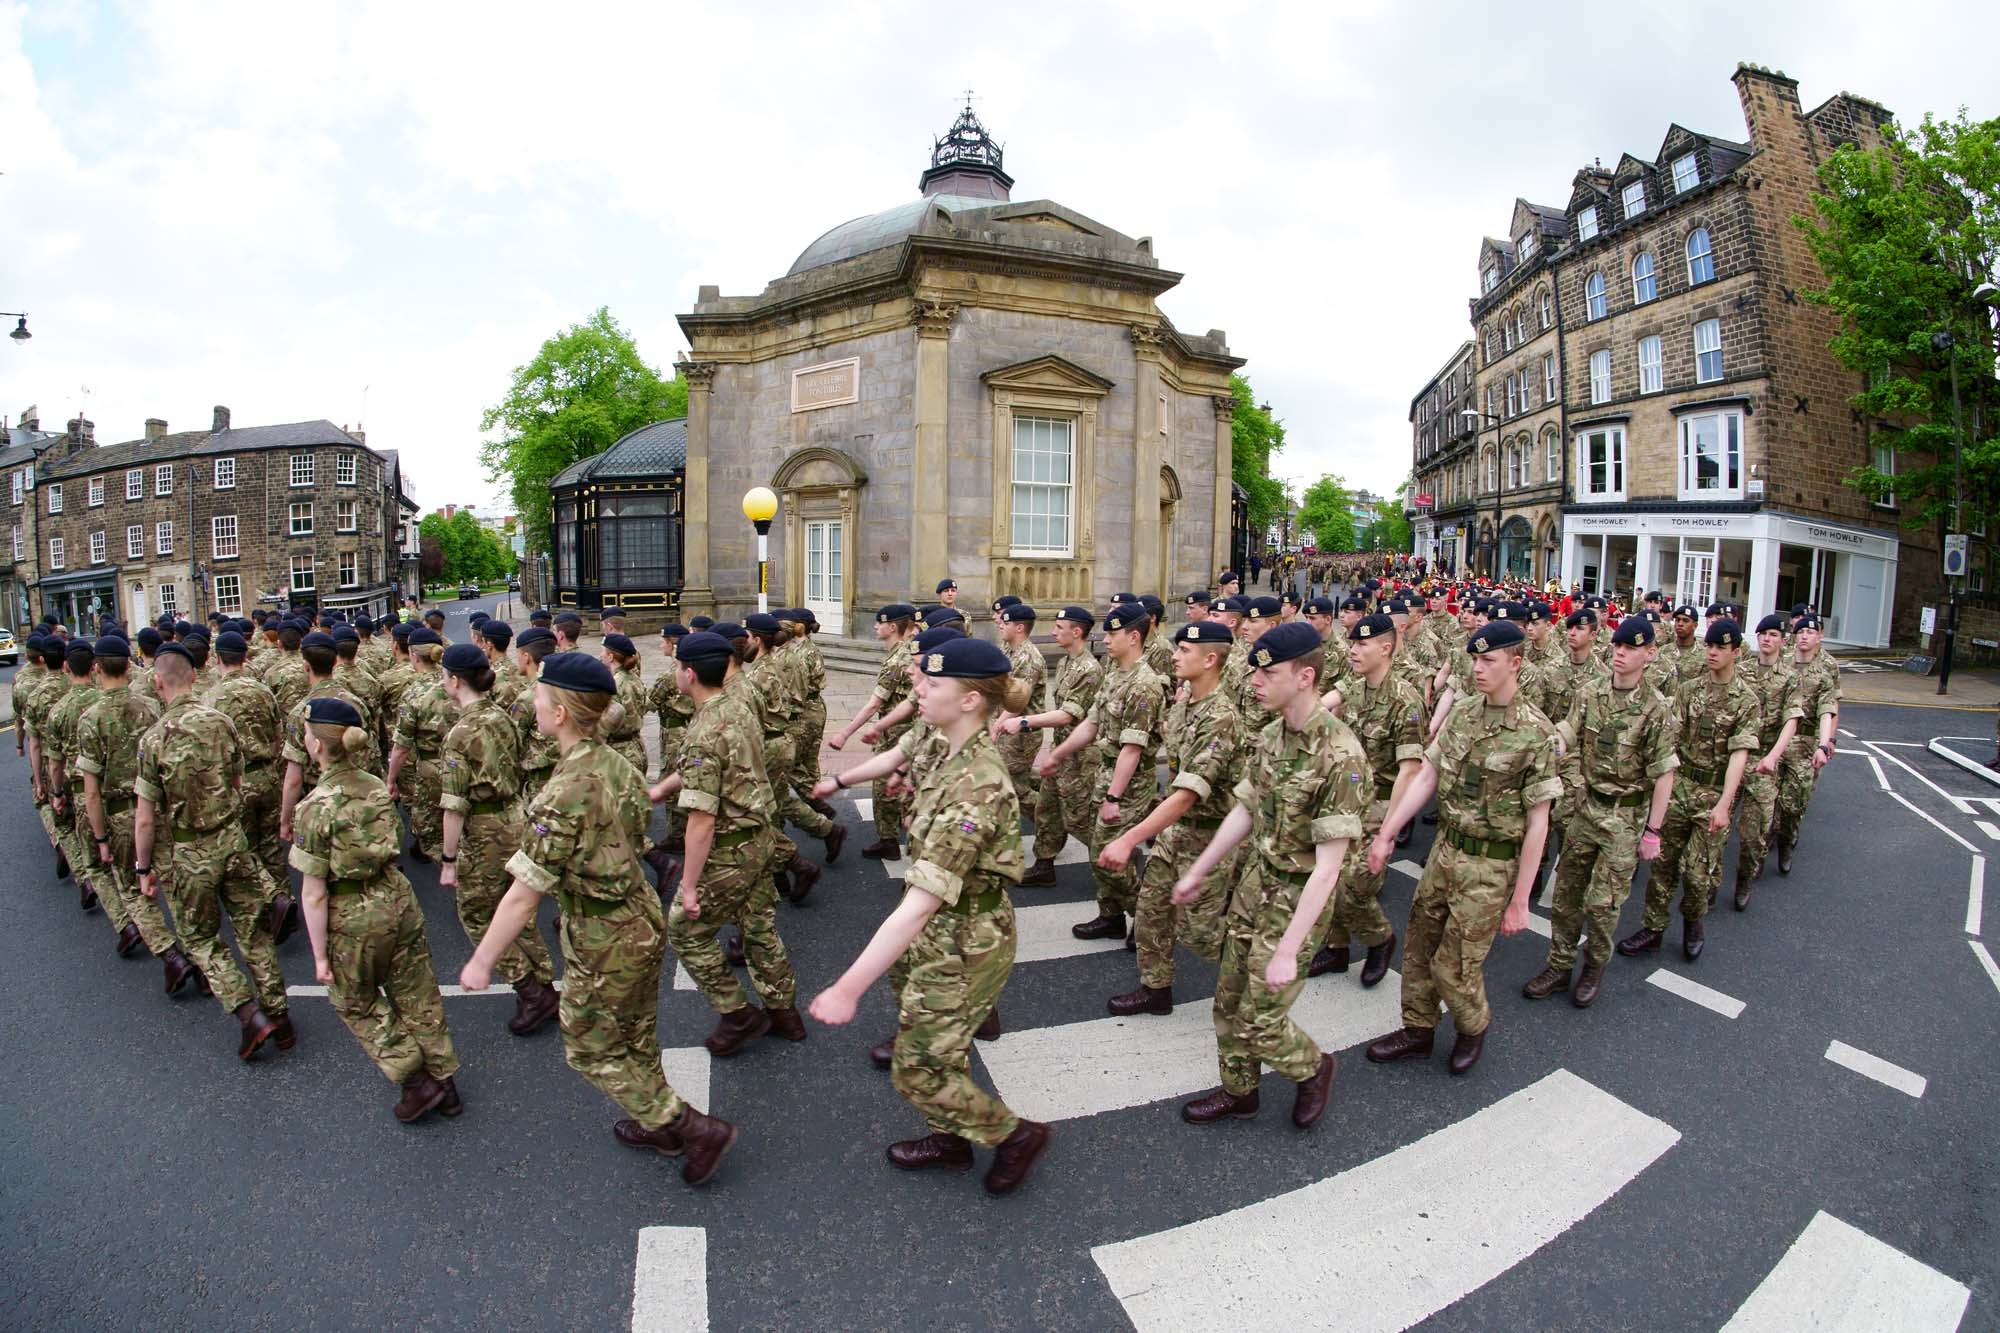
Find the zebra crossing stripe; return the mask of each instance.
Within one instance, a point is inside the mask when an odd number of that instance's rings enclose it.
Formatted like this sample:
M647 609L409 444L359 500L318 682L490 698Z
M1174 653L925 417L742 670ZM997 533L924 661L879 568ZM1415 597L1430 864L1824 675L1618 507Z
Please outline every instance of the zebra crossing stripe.
M638 1231L630 1327L633 1333L705 1333L709 1327L706 1270L706 1232L702 1227L654 1226Z
M1948 1333L1959 1326L1969 1300L1969 1287L1821 1210L1723 1328L1723 1333L1749 1333L1810 1328L1825 1333L1864 1333L1891 1328L1911 1333Z
M1016 965L1123 949L1123 938L1082 940L1073 937L1071 926L1094 915L1095 905L1090 902L1067 902L1016 907Z
M1142 1332L1239 1327L1323 1327L1329 1323L1328 1294L1367 1274L1367 1299L1342 1302L1336 1320L1344 1330L1402 1330L1438 1313L1521 1262L1605 1203L1679 1140L1679 1131L1561 1068L1518 1092L1402 1148L1295 1191L1172 1229L1092 1248L1094 1259L1130 1321Z
M1103 1018L1013 1032L976 1048L1000 1096L1017 1114L1041 1121L1072 1119L1195 1093L1214 1086L1218 1080L1211 999L1179 1002L1171 1015ZM1400 976L1392 969L1374 989L1362 989L1353 973L1309 980L1293 1007L1292 1016L1324 1049L1340 1051L1400 1026Z

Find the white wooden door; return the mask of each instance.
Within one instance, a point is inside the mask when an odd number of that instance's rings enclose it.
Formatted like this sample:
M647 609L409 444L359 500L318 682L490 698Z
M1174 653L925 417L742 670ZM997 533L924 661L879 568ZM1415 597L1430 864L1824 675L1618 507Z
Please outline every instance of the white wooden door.
M137 629L150 623L147 607L146 591L143 583L133 583L130 588L130 612L127 632L136 633Z
M1690 549L1693 543L1685 540L1681 548L1678 585L1680 603L1693 605L1698 616L1715 600L1714 592L1717 557L1713 550Z
M805 604L828 630L837 633L845 633L844 588L844 522L835 520L807 520L804 525Z

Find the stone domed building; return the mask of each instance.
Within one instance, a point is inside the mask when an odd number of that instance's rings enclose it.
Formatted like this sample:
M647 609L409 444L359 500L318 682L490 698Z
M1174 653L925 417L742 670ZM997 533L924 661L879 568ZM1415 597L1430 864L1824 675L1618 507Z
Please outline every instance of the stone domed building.
M918 198L832 228L806 247L786 273L755 296L725 297L708 285L680 321L692 353L679 367L691 386L685 433L683 615L739 610L755 601L755 532L739 511L745 490L767 484L781 497L771 545L773 603L809 605L833 632L855 632L883 602L931 599L938 579L955 577L968 607L1011 591L1042 607L1103 603L1114 590L1174 592L1207 585L1229 556L1233 356L1220 329L1197 336L1177 331L1156 303L1182 276L1159 265L1148 237L1131 237L1049 199L1014 203L1001 152L968 107L934 149Z

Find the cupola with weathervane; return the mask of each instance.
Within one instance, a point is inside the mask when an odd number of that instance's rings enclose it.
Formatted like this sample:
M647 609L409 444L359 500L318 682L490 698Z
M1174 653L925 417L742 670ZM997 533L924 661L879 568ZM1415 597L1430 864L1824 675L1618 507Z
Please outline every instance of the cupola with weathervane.
M920 191L925 197L944 195L1009 201L1013 178L1002 169L1003 147L994 141L973 111L969 93L967 103L950 129L934 143L930 167L920 176Z

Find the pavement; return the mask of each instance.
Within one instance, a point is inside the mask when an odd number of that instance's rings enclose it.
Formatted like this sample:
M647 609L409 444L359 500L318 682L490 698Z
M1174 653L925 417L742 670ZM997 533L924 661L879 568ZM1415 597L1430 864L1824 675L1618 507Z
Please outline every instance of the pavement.
M511 1037L508 993L447 997L467 1113L404 1128L387 1114L394 1096L319 995L295 993L298 1049L245 1066L234 1059L234 1025L211 1000L161 996L158 968L114 957L104 917L78 914L74 885L54 880L18 758L0 749L0 856L16 867L0 958L10 1003L1 1010L0 1283L13 1326L590 1327L674 1328L1215 1327L1993 1328L2000 1325L1994 1163L2000 1081L1992 1055L2000 982L1983 908L1985 860L2000 853L2000 787L1932 752L1932 741L1985 756L1987 716L1849 703L1791 876L1766 875L1747 913L1716 912L1704 957L1615 958L1595 1008L1518 997L1544 957L1545 904L1522 934L1497 941L1486 970L1495 1020L1480 1066L1459 1079L1434 1060L1374 1067L1358 1047L1397 1023L1397 973L1369 992L1352 972L1310 980L1294 1015L1342 1061L1331 1109L1310 1133L1289 1125L1290 1089L1274 1075L1258 1118L1198 1129L1178 1119L1178 1102L1212 1085L1211 965L1182 955L1174 1016L1109 1019L1102 1002L1135 981L1129 954L1067 933L1092 912L1089 871L1072 843L1053 888L1017 891L1021 949L1001 1005L1007 1036L976 1048L974 1076L1057 1127L1051 1152L1017 1196L988 1199L973 1176L899 1174L880 1153L921 1126L865 1053L894 1023L884 987L866 997L856 1024L714 1061L698 1045L715 1019L698 994L663 979L660 1033L675 1084L743 1132L711 1187L687 1190L670 1161L617 1146L611 1105L564 1066L557 1033ZM779 909L805 1001L849 963L898 898L897 870L845 853L805 905ZM432 867L411 866L441 982L453 983L469 949ZM1388 877L1383 906L1400 928L1433 832L1423 826ZM312 981L303 933L280 956L295 987ZM846 794L836 804L851 824L866 811Z

